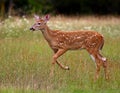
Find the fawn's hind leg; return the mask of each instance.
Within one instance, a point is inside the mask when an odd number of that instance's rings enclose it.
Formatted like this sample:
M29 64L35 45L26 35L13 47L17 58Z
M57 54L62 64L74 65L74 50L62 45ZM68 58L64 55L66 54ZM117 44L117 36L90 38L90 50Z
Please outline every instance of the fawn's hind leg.
M108 63L106 58L104 57L98 52L98 55L97 55L100 60L101 60L103 68L104 68L105 78L107 81L109 79L108 70Z
M96 49L87 49L88 52L95 63L96 65L96 71L94 80L98 79L99 77L100 68L102 64L102 63L98 57L98 52L94 50Z
M103 66L105 75L105 76L106 81L108 78L109 80L108 69L107 59L101 55L98 51L91 53L91 56L94 61L95 61L96 65L96 71L95 80L98 79L100 70L100 67Z
M99 76L100 68L102 64L98 57L97 58L97 53L92 53L94 54L91 54L95 60L96 67L95 80L99 78Z

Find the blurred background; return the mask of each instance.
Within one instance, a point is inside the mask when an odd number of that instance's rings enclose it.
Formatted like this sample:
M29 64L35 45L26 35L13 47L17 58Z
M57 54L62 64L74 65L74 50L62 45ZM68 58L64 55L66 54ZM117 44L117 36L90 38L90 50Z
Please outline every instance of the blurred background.
M119 15L120 13L120 0L0 0L0 16L3 17L7 17L13 15L13 16L17 16L30 15L35 13L40 14L44 14L48 13L53 14L57 14L74 15L89 15L93 14L100 15Z

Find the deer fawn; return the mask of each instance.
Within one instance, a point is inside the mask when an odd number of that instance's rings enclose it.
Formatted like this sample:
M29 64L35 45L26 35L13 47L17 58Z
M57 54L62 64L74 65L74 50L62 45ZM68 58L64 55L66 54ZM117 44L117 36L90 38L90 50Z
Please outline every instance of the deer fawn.
M47 41L49 45L54 52L52 64L53 64L57 63L62 69L69 70L69 67L67 66L62 65L62 64L57 61L57 58L64 54L67 50L75 50L86 49L95 63L96 63L96 70L95 79L97 79L99 75L100 69L101 65L102 66L104 67L105 77L107 79L108 79L107 68L107 61L105 57L104 57L100 54L100 50L101 50L104 44L104 39L102 35L97 32L93 31L81 31L65 32L58 30L54 30L54 31L48 28L50 27L47 26L47 22L49 19L50 18L49 15L44 16L46 17L40 18L40 17L36 15L35 17L36 21L34 25L29 29L33 31L37 30L41 30L42 33L44 37ZM52 66L52 70L51 72L52 74L54 70L54 66Z

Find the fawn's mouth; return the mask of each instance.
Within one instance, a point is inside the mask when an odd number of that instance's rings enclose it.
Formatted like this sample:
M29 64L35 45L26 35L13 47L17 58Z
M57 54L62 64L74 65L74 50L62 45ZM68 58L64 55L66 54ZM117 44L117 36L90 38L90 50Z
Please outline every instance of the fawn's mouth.
M30 28L30 30L35 31L35 29L34 28Z

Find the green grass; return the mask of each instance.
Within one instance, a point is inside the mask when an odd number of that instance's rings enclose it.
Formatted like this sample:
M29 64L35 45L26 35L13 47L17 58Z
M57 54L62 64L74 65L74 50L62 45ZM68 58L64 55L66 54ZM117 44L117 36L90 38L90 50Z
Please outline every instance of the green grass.
M55 68L55 73L54 77L50 77L49 72L50 74L50 69L51 65L52 57L53 52L52 51L49 47L47 43L44 39L41 32L40 31L36 32L30 32L29 30L30 26L35 22L32 18L25 19L27 18L9 18L4 21L4 24L0 23L0 93L120 93L120 73L119 75L120 69L120 20L119 18L111 17L102 18L86 17L80 17L82 18L76 17L77 18L73 17L68 18L64 17L53 17L48 23L48 24L51 29L72 30L80 30L78 29L87 30L95 30L104 35L105 39L105 43L104 47L102 51L102 54L107 57L109 63L110 79L109 81L105 81L103 68L101 68L100 76L98 80L95 82L93 80L95 72L95 65L92 61L88 54L85 50L77 51L69 51L59 58L59 60L62 64L67 65L71 68L70 69L69 71L62 70L56 63Z

